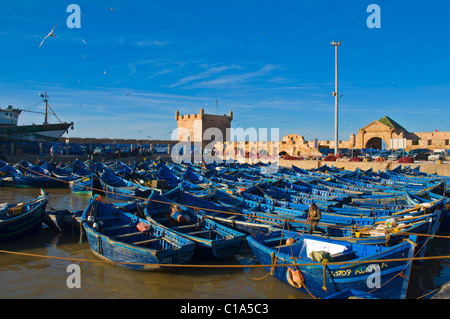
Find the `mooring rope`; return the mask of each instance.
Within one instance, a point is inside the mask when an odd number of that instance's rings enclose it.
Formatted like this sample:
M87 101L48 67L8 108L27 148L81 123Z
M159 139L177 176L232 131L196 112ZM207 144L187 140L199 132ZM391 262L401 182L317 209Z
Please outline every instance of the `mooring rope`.
M178 205L188 208L220 213L246 217L248 215L234 211L226 211L218 210L211 208L206 208L183 204ZM305 220L301 219L297 219L293 220L288 218L284 218L280 216L258 216L258 218L266 219L270 219L277 220L283 222L295 221L296 223L305 224L309 224L309 222ZM137 196L126 194L121 194L121 196L128 197L132 200L152 201L153 202L163 204L171 204L173 203L160 200L145 198ZM324 226L329 228L357 230L354 225L347 226L343 225L336 225L325 223L320 223L319 221L318 226ZM56 177L47 175L40 172L37 172L30 170L35 173L43 176L52 179L69 184L75 181L68 181L60 179ZM76 184L88 189L99 192L103 192L107 194L111 193L106 190L85 186L81 184ZM427 236L445 238L450 238L450 236L437 235L423 234L413 234L419 236ZM401 232L402 234L409 235L414 233ZM26 170L28 168L18 165ZM390 230L386 230L388 235Z
M199 268L261 268L270 267L274 264L243 265L243 264L238 265L226 264L218 265L186 264L155 264L147 263L125 262L119 262L96 259L85 259L79 258L44 255L29 253L0 250L0 253L32 257L53 259L66 260L81 262L104 263L122 265L120 264L129 265L157 266L170 267ZM364 264L366 263L387 262L408 261L433 260L450 259L450 254L445 256L434 256L422 257L400 258L392 259L348 261L336 262L327 262L327 266L334 265L340 265L360 263ZM273 265L276 267L299 266L313 266L322 265L319 263L291 263L287 264L279 264Z

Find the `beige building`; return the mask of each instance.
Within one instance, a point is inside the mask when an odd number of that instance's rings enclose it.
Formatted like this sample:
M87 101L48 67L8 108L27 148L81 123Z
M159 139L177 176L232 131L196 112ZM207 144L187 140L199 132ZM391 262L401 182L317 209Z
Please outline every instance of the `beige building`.
M358 130L358 135L352 133L348 141L339 141L339 149L359 149L363 148L382 149L382 145L385 144L387 149L396 148L403 148L407 151L419 148L427 148L431 150L442 148L446 149L450 148L450 132L425 132L421 133L415 132L409 132L403 127L395 121L385 115L381 120L374 121ZM334 149L335 141L305 141L303 137L291 134L283 137L280 147L280 151L284 151L291 156L308 155L318 155L318 148L325 148Z
M199 114L181 115L176 110L177 130L177 141L196 142L201 142L203 148L214 139L207 134L210 127L219 129L223 137L224 143L216 143L215 147L219 152L230 155L243 155L247 154L274 155L285 153L291 156L316 156L321 155L318 149L329 149L334 150L334 140L319 140L307 141L302 135L290 134L282 137L281 141L274 142L268 141L259 142L255 141L230 141L230 131L233 114L230 110L229 115L215 115L205 114L202 107ZM427 148L432 150L441 148L450 149L450 132L410 132L389 117L385 116L379 120L374 121L360 129L356 135L351 133L349 140L340 140L338 149L359 149L363 148L382 149L384 144L387 149L403 148L407 151L418 148Z

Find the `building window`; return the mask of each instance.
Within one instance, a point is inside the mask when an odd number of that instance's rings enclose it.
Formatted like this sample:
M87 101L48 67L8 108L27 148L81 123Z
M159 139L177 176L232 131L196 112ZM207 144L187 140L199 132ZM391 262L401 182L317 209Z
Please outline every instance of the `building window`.
M449 144L449 139L446 139L445 141L445 145L448 146Z
M428 144L429 146L432 145L432 140L428 140Z
M412 140L412 145L419 145L419 140Z

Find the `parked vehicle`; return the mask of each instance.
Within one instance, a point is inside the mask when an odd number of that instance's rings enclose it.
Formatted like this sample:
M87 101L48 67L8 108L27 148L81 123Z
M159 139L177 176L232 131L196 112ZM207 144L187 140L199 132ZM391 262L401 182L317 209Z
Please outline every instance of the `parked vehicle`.
M393 152L388 155L388 160L390 160L395 161L400 159L400 158L405 156L405 154L404 150L398 150Z
M428 161L433 161L444 160L446 155L446 150L444 149L436 149L438 150L434 150L432 154L428 156Z
M427 160L429 155L431 154L431 151L428 149L413 149L407 153L409 157L413 158L415 160Z
M349 149L343 154L346 156L351 158L358 157L364 157L363 151L360 149Z
M382 158L387 159L389 154L391 153L387 152L389 151L384 150L380 151L376 153L374 153L371 155L372 159Z

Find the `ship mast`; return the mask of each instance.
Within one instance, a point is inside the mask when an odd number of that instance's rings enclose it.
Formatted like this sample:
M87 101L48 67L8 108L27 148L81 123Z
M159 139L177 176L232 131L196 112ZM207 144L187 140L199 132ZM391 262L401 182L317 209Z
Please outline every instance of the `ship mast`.
M40 93L39 95L43 98L43 100L45 103L45 115L44 124L49 124L48 122L48 118L49 108L52 114L56 117L59 122L61 122L61 121L50 106L49 107L48 101L48 97L46 91L44 94Z
M44 95L40 94L42 95L40 96L44 98L45 106L45 117L44 124L48 124L48 99L46 91Z

